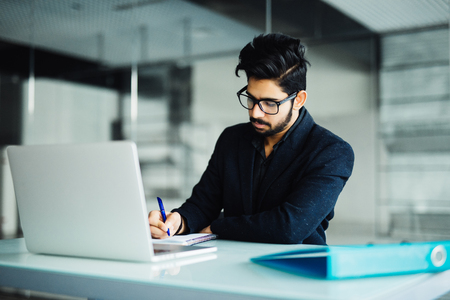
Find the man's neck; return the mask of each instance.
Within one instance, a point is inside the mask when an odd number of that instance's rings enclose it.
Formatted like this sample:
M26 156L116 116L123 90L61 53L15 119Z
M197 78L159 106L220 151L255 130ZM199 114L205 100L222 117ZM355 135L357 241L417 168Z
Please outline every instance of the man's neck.
M287 130L283 130L283 132L278 133L275 135L274 135L267 137L264 138L264 144L266 148L269 147L273 148L273 146L281 140L284 135L289 129L291 127L287 128L285 129Z

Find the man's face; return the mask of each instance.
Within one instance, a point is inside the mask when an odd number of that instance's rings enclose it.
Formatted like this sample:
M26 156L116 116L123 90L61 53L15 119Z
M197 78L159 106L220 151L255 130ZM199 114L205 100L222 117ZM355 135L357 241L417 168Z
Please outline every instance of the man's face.
M257 133L265 137L273 136L278 134L283 135L288 130L295 120L292 120L292 101L287 101L279 106L279 112L274 115L270 115L263 112L258 105L255 105L253 109L249 111L250 120ZM252 76L248 82L247 93L259 101L263 99L268 100L280 101L288 97L288 94L282 91L282 89L278 86L274 80L266 79L256 79Z

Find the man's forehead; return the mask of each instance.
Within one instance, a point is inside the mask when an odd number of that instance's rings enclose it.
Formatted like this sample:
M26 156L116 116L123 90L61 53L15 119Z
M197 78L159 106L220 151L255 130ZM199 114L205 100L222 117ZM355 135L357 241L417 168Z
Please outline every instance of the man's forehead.
M250 78L248 82L247 93L255 97L272 98L277 99L281 97L287 95L278 84L276 80L268 79L258 79Z

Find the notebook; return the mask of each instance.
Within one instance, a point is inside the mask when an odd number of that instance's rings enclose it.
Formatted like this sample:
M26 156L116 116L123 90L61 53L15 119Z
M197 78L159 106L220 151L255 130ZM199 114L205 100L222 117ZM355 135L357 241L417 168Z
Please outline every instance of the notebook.
M149 227L146 204L136 145L128 141L86 144L13 146L7 148L20 219L27 249L31 252L57 255L87 257L104 259L136 261L160 261L217 251L216 247L206 247L163 244L153 245Z
M172 236L165 239L155 240L152 242L155 244L168 244L189 245L193 245L207 241L212 240L217 238L217 235L213 234L199 233L195 233L193 234Z

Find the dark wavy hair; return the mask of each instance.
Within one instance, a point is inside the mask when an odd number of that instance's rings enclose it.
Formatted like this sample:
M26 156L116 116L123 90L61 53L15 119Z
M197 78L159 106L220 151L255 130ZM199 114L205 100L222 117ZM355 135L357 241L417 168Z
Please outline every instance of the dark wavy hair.
M238 71L244 70L248 78L253 77L260 79L270 79L275 80L285 93L290 94L302 90L306 90L306 77L307 65L311 64L304 58L305 50L305 46L301 44L300 40L289 36L277 33L263 34L257 36L241 50L239 57L239 63L236 67L235 74L239 77Z

